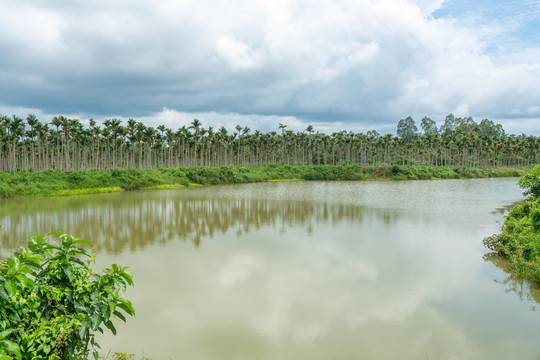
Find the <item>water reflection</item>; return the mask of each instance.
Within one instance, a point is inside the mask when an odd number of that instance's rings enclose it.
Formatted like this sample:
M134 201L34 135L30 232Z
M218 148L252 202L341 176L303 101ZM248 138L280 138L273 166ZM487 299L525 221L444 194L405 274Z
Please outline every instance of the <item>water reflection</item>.
M225 199L195 198L188 192L160 192L156 192L81 196L65 198L43 198L10 200L2 202L0 206L0 223L6 228L0 235L2 247L0 256L6 257L19 245L25 245L27 236L54 231L67 232L94 242L95 252L105 252L109 254L118 254L124 251L140 251L153 244L163 244L178 239L192 243L197 247L206 239L210 239L217 233L223 233L235 228L237 236L267 226L279 228L282 233L291 226L301 226L308 233L312 233L314 224L335 224L342 221L361 222L366 214L363 206L342 204L322 204L305 201L280 201L264 199ZM389 210L369 211L369 216L381 217L388 226L396 215Z
M507 278L500 269L483 260L482 238L496 232L503 214L493 211L519 199L522 195L514 180L487 180L470 181L259 184L45 199L22 199L0 203L0 223L7 228L2 234L3 252L10 252L26 235L57 230L69 232L95 242L99 266L114 262L131 266L137 285L127 293L137 309L137 316L119 327L119 336L102 338L105 349L131 352L157 359L381 359L462 358L481 359L536 358L540 352L537 317L532 316L528 304L505 292L504 285L493 282L493 278Z
M520 300L534 303L531 310L536 310L536 305L540 303L540 288L539 284L525 280L518 276L510 261L496 253L488 253L483 256L484 261L491 263L503 271L506 276L503 280L494 279L495 282L504 286L506 292L516 294Z

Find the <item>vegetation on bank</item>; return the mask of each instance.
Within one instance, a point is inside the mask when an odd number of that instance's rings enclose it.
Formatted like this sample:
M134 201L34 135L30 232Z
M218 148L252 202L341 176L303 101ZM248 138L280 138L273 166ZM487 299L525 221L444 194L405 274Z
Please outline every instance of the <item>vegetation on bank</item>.
M501 233L484 239L484 245L491 250L495 251L505 257L510 261L519 277L525 279L529 279L540 283L540 164L519 179L518 185L525 190L524 195L528 196L526 199L516 204L509 212L501 229Z
M81 246L92 246L88 242L67 234L50 233L60 239L60 244L49 242L48 238L40 235L30 238L27 248L20 247L20 251L8 258L0 261L0 360L23 359L87 359L90 354L97 360L99 345L95 339L95 332L103 332L105 327L116 334L113 318L125 321L125 316L135 314L132 304L121 296L128 285L133 285L132 275L125 268L114 264L108 269L104 269L101 274L96 273L89 267L94 258Z
M400 165L472 168L529 167L540 162L540 137L506 134L501 125L487 119L476 122L470 117L459 117L449 114L439 127L433 119L425 117L421 120L419 132L413 119L408 117L397 122L397 136L390 134L382 135L373 130L361 134L345 130L328 134L316 131L310 124L304 131L289 131L286 124L279 124L279 131L262 132L238 125L232 133L223 127L219 129L205 128L197 118L189 125L174 130L161 125L155 128L129 118L125 125L118 119L106 119L101 126L91 119L84 122L62 116L54 116L49 123L40 122L35 115L29 114L25 119L15 116L0 116L0 171L40 171L52 169L65 171L82 170L139 169L203 166L237 166L256 167L282 164L289 165L334 165L349 163L364 166L385 166Z
M280 165L263 167L193 167L137 170L133 169L126 170L120 169L100 171L65 171L49 170L38 172L0 172L0 198L19 196L64 195L146 189L159 189L176 188L184 186L247 183L281 180L369 180L448 179L522 176L526 171L522 169L495 169L461 168L394 166L325 165L301 166Z

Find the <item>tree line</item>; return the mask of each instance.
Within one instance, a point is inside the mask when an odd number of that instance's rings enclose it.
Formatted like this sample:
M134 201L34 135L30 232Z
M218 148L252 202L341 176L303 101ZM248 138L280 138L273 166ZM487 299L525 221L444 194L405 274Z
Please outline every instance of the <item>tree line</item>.
M0 171L83 170L135 169L199 166L266 166L274 164L300 165L337 164L351 164L383 166L388 165L442 166L451 167L479 167L483 168L529 166L539 163L540 137L521 135L507 135L501 125L486 119L477 124L472 118L458 118L448 114L440 128L432 118L424 117L421 121L421 133L411 117L398 121L396 135L388 134L382 136L374 130L362 133L347 131L334 132L329 135L315 131L310 124L304 131L289 131L286 124L279 124L278 131L263 132L238 125L231 133L223 127L216 130L212 127L205 128L197 118L191 124L174 130L161 125L154 128L129 118L125 125L118 119L108 119L100 126L91 118L85 127L80 120L59 116L53 117L49 123L39 121L35 115L29 114L26 119L16 116L0 116Z

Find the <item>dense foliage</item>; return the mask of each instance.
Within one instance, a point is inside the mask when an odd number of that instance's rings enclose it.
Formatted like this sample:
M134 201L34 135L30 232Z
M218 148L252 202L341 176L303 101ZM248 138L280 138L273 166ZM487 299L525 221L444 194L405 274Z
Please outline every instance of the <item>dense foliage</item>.
M194 167L138 170L134 169L125 170L121 169L98 171L67 171L49 170L38 172L0 172L0 199L21 195L63 195L131 190L164 188L186 186L197 184L226 184L259 182L277 180L364 180L387 179L397 180L416 179L442 179L521 176L525 171L518 169L490 169L398 166L322 165L303 166L273 165L265 167Z
M93 260L86 250L78 245L91 246L85 241L67 234L52 233L61 239L60 246L50 243L47 237L37 236L30 238L27 248L20 247L20 251L0 263L0 359L86 359L90 351L94 348L94 358L99 358L96 349L100 347L95 340L94 331L103 332L105 326L115 334L116 330L112 322L113 316L124 321L126 315L135 315L132 303L120 296L128 285L133 285L132 277L126 268L114 265L109 269L104 269L102 274L95 273L89 266ZM85 262L81 257L88 258Z
M505 256L511 261L519 276L540 282L540 164L529 173L525 175L518 181L518 185L526 191L523 193L529 197L515 205L510 211L505 220L500 233L485 239L484 243L488 248L497 252Z
M130 118L124 126L119 119L107 119L101 128L90 118L87 129L78 119L69 119L63 116L56 116L48 123L42 123L31 113L25 119L15 116L0 116L0 171L39 170L86 170L139 169L200 166L266 166L275 164L296 165L334 165L348 163L370 166L410 165L419 166L478 167L482 168L528 166L538 163L540 142L539 137L520 135L506 135L501 125L486 119L477 124L472 118L457 118L449 114L439 128L432 119L424 117L421 122L422 133L418 132L417 126L411 117L400 120L397 126L397 137L390 134L381 136L373 130L364 134L345 131L335 132L330 135L316 132L310 124L303 132L287 131L287 125L279 124L279 132L273 131L266 133L239 126L231 134L223 127L216 131L212 127L204 128L198 119L194 119L190 126L174 130L161 125L154 129Z

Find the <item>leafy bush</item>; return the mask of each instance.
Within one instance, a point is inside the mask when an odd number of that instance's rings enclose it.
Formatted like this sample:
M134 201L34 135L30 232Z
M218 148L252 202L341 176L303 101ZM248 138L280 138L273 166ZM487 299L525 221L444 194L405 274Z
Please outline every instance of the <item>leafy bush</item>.
M135 312L131 303L119 295L126 290L127 285L133 285L132 275L125 268L114 264L109 269L104 269L102 274L95 273L90 266L94 259L86 250L78 245L91 246L88 242L68 234L50 233L61 240L59 246L49 242L48 238L40 235L30 238L28 248L20 247L20 251L0 263L0 360L15 359L86 359L91 349L97 360L99 346L94 337L94 331L104 332L103 325L116 335L116 330L112 322L113 316L125 321L125 314L133 316ZM84 262L80 257L87 258Z
M531 220L532 226L535 232L540 232L540 209L535 209L531 214Z
M523 176L519 179L518 184L522 189L525 189L524 195L531 195L535 199L540 198L540 165L537 165L528 173Z
M528 198L516 204L509 212L501 229L501 234L484 239L484 245L490 249L504 255L511 263L519 276L523 278L530 278L540 283L540 204L539 200L540 192L540 166L537 166L529 173L521 177L517 184L525 190L524 195L529 195Z

